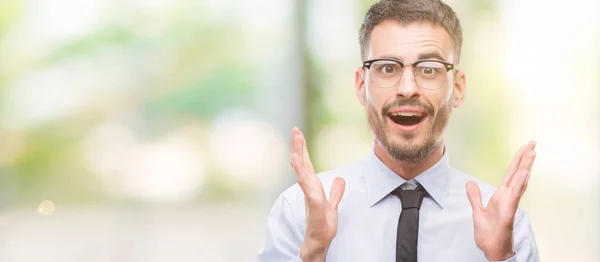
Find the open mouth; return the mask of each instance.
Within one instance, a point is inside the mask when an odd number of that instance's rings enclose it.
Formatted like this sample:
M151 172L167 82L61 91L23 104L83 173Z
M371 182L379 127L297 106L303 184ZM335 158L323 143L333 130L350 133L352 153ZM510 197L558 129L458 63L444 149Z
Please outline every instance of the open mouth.
M426 115L422 113L416 112L399 112L395 113L391 113L387 116L395 123L402 126L412 126L417 125L422 122Z

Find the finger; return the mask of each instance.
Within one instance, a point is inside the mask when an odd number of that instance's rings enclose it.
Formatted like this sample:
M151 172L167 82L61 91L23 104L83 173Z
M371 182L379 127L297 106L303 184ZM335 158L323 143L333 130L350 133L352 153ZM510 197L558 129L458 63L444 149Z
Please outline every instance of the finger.
M523 172L523 171L530 172L532 166L535 158L536 154L534 151L530 151L525 155L523 160L522 160L519 168L517 172L517 174ZM519 183L518 179L513 179L510 184L509 187L514 187L519 186L518 181Z
M516 172L518 167L519 166L523 156L526 147L525 146L521 146L517 153L514 157L503 179L502 184L503 185L507 187L508 187L513 176Z
M332 207L337 210L339 204L341 200L345 190L345 181L344 179L340 177L336 177L333 183L330 194L330 198L329 201Z
M319 193L315 191L311 187L311 178L309 173L301 167L299 162L301 157L298 154L294 153L292 155L294 166L295 171L298 183L304 195L305 203L307 207L311 205L311 199L313 200L321 198L324 199L325 197L322 187ZM314 194L321 194L319 196Z
M529 171L531 171L532 167L536 157L537 153L534 151L530 151L526 159L525 163L523 163L523 169Z
M473 211L476 212L480 211L484 209L481 198L481 193L479 187L476 182L472 181L468 181L470 182L467 182L466 187L467 195L471 204Z
M303 154L302 155L303 159L303 163L307 171L311 172L309 173L314 173L314 169L312 163L310 159L309 152L307 148L307 145L306 140L303 134L303 133L300 132L300 135L302 139L302 150Z
M527 146L524 152L524 154L518 169L514 172L519 172L525 169L523 168L526 167L527 162L525 161L527 158L529 153L534 152L536 145L535 141L530 141Z
M291 140L290 148L291 152L289 153L293 153L295 148L295 136L296 138L298 128L297 127L293 127L292 130L291 137L290 142Z
M303 189L305 185L305 181L307 180L307 175L300 163L300 158L298 154L296 153L292 153L291 158L292 167L293 167L299 184Z
M531 151L535 151L537 143L538 142L532 141L529 142L533 144L532 145Z
M290 155L296 152L295 147L295 138L297 134L297 127L293 127L292 130L290 142ZM292 161L293 159L294 158L290 157L290 164L293 165Z
M527 177L525 181L525 186L524 184L523 192L521 194L522 196L527 189L528 183L530 177L532 166L530 166L527 171L528 171L529 175ZM533 154L532 165L534 160L537 155L537 153L536 152L532 152Z
M295 135L294 139L295 149L295 153L297 153L299 157L299 162L304 169L305 166L304 159L303 155L304 155L303 149L304 147L303 142L304 142L300 132L298 129L298 134Z
M525 185L525 181L526 181L530 173L528 171L524 170L517 173L517 177L515 179L516 183L514 187L511 189L513 194L513 195L517 197L517 199L520 199L524 191L523 190Z

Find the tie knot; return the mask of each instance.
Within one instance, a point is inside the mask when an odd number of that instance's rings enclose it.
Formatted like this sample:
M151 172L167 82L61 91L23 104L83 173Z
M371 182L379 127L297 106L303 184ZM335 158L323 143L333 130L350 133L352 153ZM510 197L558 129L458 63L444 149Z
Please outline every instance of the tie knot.
M393 194L400 198L402 205L402 209L408 209L413 208L420 209L421 204L424 197L426 193L424 189L420 184L413 190L404 190L400 187L396 188L392 193Z

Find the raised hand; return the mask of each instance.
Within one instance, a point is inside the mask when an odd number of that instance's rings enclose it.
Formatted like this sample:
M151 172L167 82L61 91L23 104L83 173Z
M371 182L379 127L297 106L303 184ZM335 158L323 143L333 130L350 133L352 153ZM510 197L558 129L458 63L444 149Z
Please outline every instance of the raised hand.
M334 181L331 189L329 201L326 197L322 183L316 175L312 164L309 157L305 139L301 131L297 128L293 128L292 132L291 147L291 164L295 171L298 183L304 193L306 206L305 208L307 229L303 245L300 251L300 257L304 262L313 261L325 261L327 250L337 231L338 217L338 213L337 209L345 188L345 181L338 176Z
M482 204L480 189L475 182L469 181L466 186L467 194L473 209L474 232L476 245L482 250L488 260L499 261L508 259L514 256L513 241L513 225L515 216L519 202L526 189L532 165L536 156L535 147L536 143L532 141L526 146L522 146L511 163L503 179L502 183L493 195L485 208Z

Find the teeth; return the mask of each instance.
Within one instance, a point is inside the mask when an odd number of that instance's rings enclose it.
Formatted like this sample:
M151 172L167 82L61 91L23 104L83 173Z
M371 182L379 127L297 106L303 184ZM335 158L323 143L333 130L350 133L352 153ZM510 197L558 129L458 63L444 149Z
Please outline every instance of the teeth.
M421 115L420 113L414 112L399 112L391 114L392 116L396 116L413 117L420 117Z

